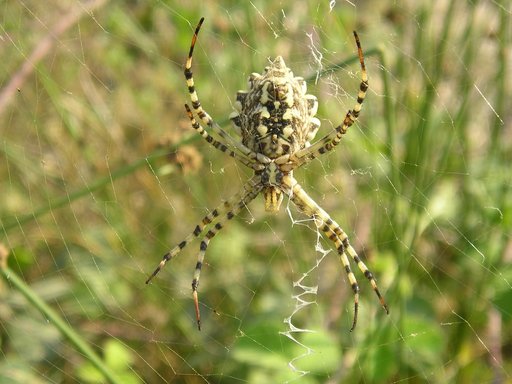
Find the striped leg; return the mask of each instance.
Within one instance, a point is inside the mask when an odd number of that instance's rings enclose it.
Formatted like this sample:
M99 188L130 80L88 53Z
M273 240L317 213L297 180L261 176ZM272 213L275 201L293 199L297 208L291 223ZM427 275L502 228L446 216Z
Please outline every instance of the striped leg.
M189 106L185 104L186 113L191 122L192 127L209 143L220 151L225 153L234 158L238 161L250 168L256 170L260 170L264 168L264 164L260 164L255 161L248 158L241 154L235 152L223 143L217 140L210 135L195 119Z
M240 142L235 140L224 130L217 124L213 120L203 108L196 92L195 87L192 70L192 61L193 53L199 31L205 18L201 18L195 30L192 40L187 60L185 66L184 73L189 92L193 110L199 117L204 124L212 128L214 132L218 134L222 138L229 144L251 159L255 159L259 156L253 151Z
M340 256L341 261L346 272L354 294L354 316L351 331L356 328L359 302L359 287L356 278L351 270L347 253L357 265L360 270L369 281L374 291L378 297L383 308L389 315L389 311L384 299L379 290L372 273L362 261L349 243L348 237L338 224L305 192L295 179L291 177L283 180L290 194L290 198L301 211L314 219L316 226L326 234L331 241L333 241Z
M334 131L324 137L312 145L299 151L291 157L291 159L297 167L327 152L332 150L338 145L342 138L342 137L358 118L365 98L368 87L368 77L364 61L364 58L361 46L357 33L353 31L356 42L361 69L361 80L356 104L353 109L348 111L342 123L336 127Z
M244 195L239 199L235 199L237 204L231 204L228 200L225 204L227 212L224 217L217 222L205 235L200 244L200 248L196 265L192 282L192 288L198 329L201 330L200 315L199 304L197 291L201 271L206 251L210 241L223 227L227 221L231 220L235 216L251 201L259 194L261 187L256 187L256 189L252 189L246 190Z
M191 242L202 233L205 227L210 224L214 224L218 221L220 216L231 211L233 206L241 204L244 205L243 201L247 200L247 196L251 195L253 191L258 193L261 189L260 182L261 182L260 177L256 176L251 179L244 185L242 190L220 205L203 218L200 223L196 225L195 229L182 241L163 256L162 260L152 274L148 278L145 283L147 284L156 276L165 265L169 261L178 254Z

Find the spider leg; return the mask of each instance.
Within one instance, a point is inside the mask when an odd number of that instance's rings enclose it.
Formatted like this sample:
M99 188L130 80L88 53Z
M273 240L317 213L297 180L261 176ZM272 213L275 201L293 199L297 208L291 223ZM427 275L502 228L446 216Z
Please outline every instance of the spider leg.
M199 117L204 124L208 126L224 140L230 145L240 151L244 155L250 159L269 160L264 162L270 162L270 160L261 154L258 154L250 149L246 146L232 137L216 123L213 120L207 112L203 109L195 88L192 69L192 61L194 49L200 29L204 20L204 16L200 20L195 30L186 62L184 72L193 110Z
M159 264L151 275L147 278L146 283L147 284L156 276L165 265L169 261L178 254L191 242L202 233L204 229L207 225L216 223L222 215L231 211L236 202L240 202L247 200L247 196L251 195L251 191L260 191L261 189L260 185L261 179L258 175L245 183L241 191L234 195L229 199L218 206L202 219L200 223L196 225L195 229L185 237L185 239L165 254Z
M368 87L368 77L364 61L364 57L357 32L353 31L357 47L359 60L361 68L361 80L356 103L353 109L348 111L342 123L336 127L333 131L325 136L321 139L310 146L299 151L293 155L292 155L290 160L295 164L295 168L302 165L335 148L339 143L343 136L358 118L365 98Z
M220 219L206 234L201 241L199 249L200 248L192 282L192 289L196 315L198 329L201 330L199 303L197 291L201 271L206 251L210 241L224 226L226 222L232 219L236 215L251 201L258 195L262 187L257 186L253 188L245 189L243 195L237 194L223 204L226 212L224 217Z
M226 145L222 142L217 140L211 135L196 121L190 108L186 103L185 105L186 113L191 122L192 127L209 143L220 151L225 153L234 158L246 166L255 170L260 170L264 168L264 165L233 151Z
M359 300L359 287L355 276L351 270L347 253L357 265L360 270L369 281L381 304L385 311L389 314L389 310L385 301L379 290L373 274L359 257L354 249L350 244L347 235L342 229L303 189L293 177L289 176L283 179L284 188L288 191L291 199L298 208L304 213L314 219L315 224L321 231L325 233L330 240L334 242L344 268L354 293L354 316L351 331L354 330L357 323Z

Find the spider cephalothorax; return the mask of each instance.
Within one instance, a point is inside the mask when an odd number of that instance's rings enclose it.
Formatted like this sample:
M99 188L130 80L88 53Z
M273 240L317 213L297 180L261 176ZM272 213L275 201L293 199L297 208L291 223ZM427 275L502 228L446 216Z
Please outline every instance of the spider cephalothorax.
M254 73L249 77L249 90L237 92L234 112L229 116L241 138L241 142L231 136L217 124L202 107L196 91L192 73L192 57L198 34L205 18L201 18L193 36L184 72L192 105L192 110L186 103L185 108L193 128L209 143L254 171L254 176L245 183L239 192L207 214L186 238L164 255L160 263L146 282L147 283L176 255L209 226L208 230L201 241L192 286L198 328L200 329L200 315L197 291L201 269L209 242L223 227L225 223L232 218L258 195L263 192L266 211L277 212L285 194L297 208L312 219L316 227L320 230L334 243L354 294L354 316L351 331L356 327L359 299L359 287L350 265L349 258L353 260L372 286L384 309L388 309L372 274L350 244L346 233L304 190L293 176L293 170L335 148L349 128L358 118L368 87L368 82L363 55L358 36L354 31L362 75L356 103L353 109L347 112L342 123L321 139L311 144L320 126L319 120L314 117L317 111L317 98L306 93L307 89L303 78L294 76L280 55L267 66L262 74ZM194 113L199 117L200 121L219 137L215 138L196 121Z
M231 120L242 138L242 143L252 150L274 159L284 154L290 154L306 147L316 134L320 125L320 121L315 116L318 106L316 96L306 94L307 88L305 80L301 77L295 77L280 55L279 56L265 68L263 74L254 73L249 77L248 86L248 91L241 91L237 93L235 105L236 111L230 115Z

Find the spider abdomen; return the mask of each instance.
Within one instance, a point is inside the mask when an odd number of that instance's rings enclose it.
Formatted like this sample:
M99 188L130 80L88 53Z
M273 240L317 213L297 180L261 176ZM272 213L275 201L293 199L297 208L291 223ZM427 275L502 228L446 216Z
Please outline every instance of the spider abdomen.
M320 121L315 116L318 104L315 96L306 93L307 89L305 80L300 77L294 77L293 72L285 65L283 58L279 56L267 66L262 74L254 73L250 75L248 83L249 87L248 91L238 91L235 104L236 112L231 113L230 118L242 138L242 143L255 152L261 153L270 158L276 158L285 154L290 154L309 146L309 142L313 139L320 125Z

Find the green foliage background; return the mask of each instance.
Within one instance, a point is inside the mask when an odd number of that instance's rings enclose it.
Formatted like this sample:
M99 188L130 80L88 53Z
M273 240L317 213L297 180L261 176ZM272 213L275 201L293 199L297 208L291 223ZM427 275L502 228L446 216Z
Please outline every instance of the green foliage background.
M100 1L4 2L0 7L0 221L0 383L268 382L333 383L512 382L512 201L511 58L512 51L511 10L509 2L462 1L346 2L310 1L252 2ZM299 170L296 176L308 192L342 225L360 254L374 272L392 312L386 317L365 278L355 271L362 289L358 328L350 334L353 297L335 251L324 257L314 247L330 248L295 209L268 217L259 198L211 242L201 280L200 298L204 330L196 331L190 287L198 243L185 250L148 287L143 283L165 252L193 229L198 220L241 186L249 172L195 136L182 109L188 98L182 70L195 23L205 17L193 68L200 97L210 114L226 127L236 90L244 88L249 73L262 70L268 58L280 54L297 75L310 76L309 90L320 98L321 136L338 123L353 104L360 80L351 30L359 31L370 76L370 88L359 123L351 128L336 152ZM313 332L291 332L298 344L283 334L291 329L283 320L292 315L291 324ZM304 286L319 286L317 295L292 284L305 273ZM293 313L301 299L314 303ZM321 54L323 67L314 59Z

